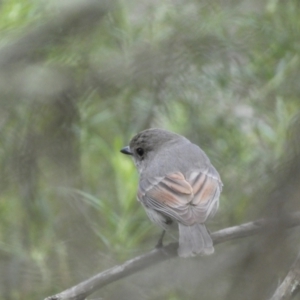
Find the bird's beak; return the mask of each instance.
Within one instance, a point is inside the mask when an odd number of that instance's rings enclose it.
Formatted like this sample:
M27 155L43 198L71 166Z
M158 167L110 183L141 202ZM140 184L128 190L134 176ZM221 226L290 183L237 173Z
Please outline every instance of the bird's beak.
M133 153L131 151L129 146L127 146L123 148L119 151L122 153L128 155L133 155Z

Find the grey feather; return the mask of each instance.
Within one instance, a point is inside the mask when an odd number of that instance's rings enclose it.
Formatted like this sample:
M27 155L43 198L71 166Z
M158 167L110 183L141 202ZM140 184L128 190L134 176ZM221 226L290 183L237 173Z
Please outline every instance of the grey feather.
M140 177L137 197L146 210L147 214L152 221L166 230L170 228L171 223L178 223L179 229L179 247L178 252L179 256L186 257L198 255L207 255L214 252L213 243L204 223L216 213L219 203L219 199L222 188L222 183L219 175L217 171L212 165L209 159L202 149L184 137L174 133L161 129L156 128L143 131L136 135L131 141L127 151L121 153L131 154L139 173Z
M214 251L213 243L205 225L203 224L195 224L191 226L186 226L179 223L179 242L178 255L181 257L189 257L194 256L198 254L203 255L208 255L213 253Z

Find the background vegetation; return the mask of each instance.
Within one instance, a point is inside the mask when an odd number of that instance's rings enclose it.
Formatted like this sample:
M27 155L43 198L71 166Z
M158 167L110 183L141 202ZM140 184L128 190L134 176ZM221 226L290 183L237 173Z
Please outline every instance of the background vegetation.
M156 243L160 230L151 224L135 198L137 176L132 161L118 152L134 134L148 127L161 127L183 134L204 149L220 173L224 184L219 212L209 226L212 231L267 215L299 210L300 149L299 145L300 71L300 3L296 0L283 1L269 0L258 1L178 0L149 1L121 0L117 2L82 1L2 0L0 4L0 212L0 300L41 299L58 292L98 272L151 249ZM104 299L267 299L287 272L299 249L297 228L286 232L270 232L259 238L251 238L218 246L212 257L172 260L109 286L97 294Z

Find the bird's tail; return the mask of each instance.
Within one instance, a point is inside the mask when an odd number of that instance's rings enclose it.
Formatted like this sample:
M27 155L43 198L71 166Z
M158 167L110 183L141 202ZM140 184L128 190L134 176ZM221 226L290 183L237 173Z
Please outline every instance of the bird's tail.
M203 224L195 224L191 226L186 226L179 223L179 242L178 255L181 257L188 257L198 255L196 254L203 255L208 255L213 253L214 251L213 243L205 225Z

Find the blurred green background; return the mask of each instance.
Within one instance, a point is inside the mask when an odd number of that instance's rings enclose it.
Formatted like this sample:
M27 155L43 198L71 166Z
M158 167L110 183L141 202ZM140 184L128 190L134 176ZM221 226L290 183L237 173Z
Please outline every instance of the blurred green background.
M212 231L239 224L268 214L299 209L299 196L300 52L300 2L296 0L284 1L184 0L56 1L34 0L1 0L0 5L0 222L0 300L40 299L63 290L99 272L152 249L160 233L160 229L151 224L135 197L138 177L132 161L118 152L137 132L150 127L161 127L184 135L204 149L219 172L224 184L219 211L208 227ZM266 299L271 296L278 283L285 275L299 248L299 239L295 229L275 237L249 238L217 246L215 254L211 257L171 260L115 283L98 292L99 299ZM175 241L170 235L166 240Z

